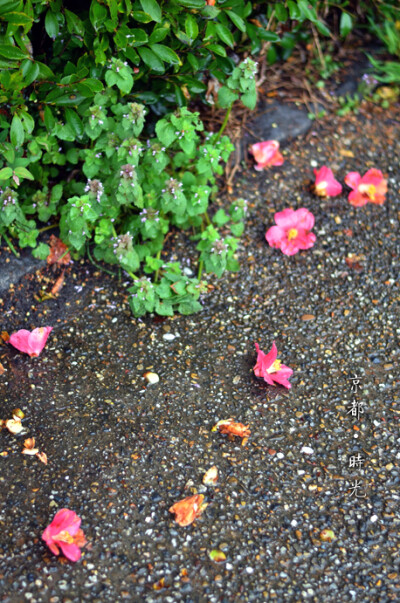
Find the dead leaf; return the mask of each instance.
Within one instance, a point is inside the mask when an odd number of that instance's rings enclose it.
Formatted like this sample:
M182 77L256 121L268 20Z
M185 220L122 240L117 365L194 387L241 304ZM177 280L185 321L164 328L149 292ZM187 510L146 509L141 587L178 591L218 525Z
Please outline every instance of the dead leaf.
M50 249L50 253L47 259L47 263L50 265L56 264L60 266L63 265L68 265L71 261L71 257L67 247L59 238L52 234L49 241Z
M48 459L46 453L42 452L37 452L36 455L39 460L43 463L47 465L48 463Z
M220 434L226 434L240 437L244 438L250 436L251 433L249 429L249 425L245 425L241 423L236 422L231 418L229 419L220 421L213 427L211 431L215 431L219 430Z
M344 149L342 149L339 151L340 155L341 155L345 157L354 158L354 153L350 150Z
M345 258L345 260L346 264L351 268L359 272L363 270L365 268L358 262L365 260L366 258L364 254L359 255L351 253Z
M218 563L224 562L226 559L226 555L222 551L215 549L209 553L209 555L210 559L215 562Z
M7 343L9 341L10 337L10 336L7 331L2 331L1 334L1 338L4 343Z
M64 283L64 269L62 273L60 276L59 276L51 290L51 294L53 295L57 295L61 289Z
M6 371L6 370L2 364L0 362L0 376L4 374Z

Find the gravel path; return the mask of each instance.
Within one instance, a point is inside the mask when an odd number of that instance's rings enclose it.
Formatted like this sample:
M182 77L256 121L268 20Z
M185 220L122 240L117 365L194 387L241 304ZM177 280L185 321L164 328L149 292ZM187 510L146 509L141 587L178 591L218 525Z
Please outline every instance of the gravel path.
M24 425L48 456L48 465L20 454L23 439L2 431L0 449L9 453L1 459L0 528L0 602L64 603L132 601L195 602L378 602L400 601L399 512L399 330L400 107L386 111L366 106L358 116L331 119L314 127L306 142L298 140L285 148L285 165L257 174L250 169L233 194L249 199L248 223L239 252L242 271L217 281L200 314L161 321L157 318L133 319L117 284L85 264L75 264L58 299L37 304L32 294L39 291L44 276L30 275L2 298L2 329L9 331L48 324L55 327L40 358L31 359L6 346L0 347L0 361L6 370L0 378L3 419L17 406L25 412ZM347 171L377 167L388 175L389 194L384 206L351 207L345 195L322 201L308 191L314 167L327 163L342 182ZM263 237L276 211L304 206L315 214L317 242L313 248L290 257L268 247ZM88 543L78 564L64 563L50 553L39 537L58 509L65 506L79 513ZM293 369L292 390L268 386L251 375L256 356L254 342L267 352L275 339L281 361ZM194 493L204 493L209 506L192 526L178 527L168 509L173 503ZM210 431L216 421L231 417L250 426L251 435L246 444ZM201 485L203 473L215 464L221 475L215 487ZM147 369L158 373L161 382L149 386L142 375ZM353 399L363 402L363 414L356 418L349 412ZM213 548L225 552L226 561L215 564L208 555ZM361 389L352 393L353 375L359 376ZM170 251L182 260L183 246ZM352 457L362 466L350 467Z

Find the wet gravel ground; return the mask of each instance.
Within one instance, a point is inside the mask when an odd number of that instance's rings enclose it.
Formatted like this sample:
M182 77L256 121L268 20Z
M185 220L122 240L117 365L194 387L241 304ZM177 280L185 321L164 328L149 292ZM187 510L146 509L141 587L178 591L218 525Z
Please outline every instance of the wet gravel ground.
M204 301L204 312L188 317L133 319L120 286L87 264L74 263L58 299L38 304L32 295L40 289L40 277L32 274L2 298L2 329L9 331L48 324L55 327L40 358L31 359L6 346L0 347L0 360L6 370L0 378L3 419L17 406L25 412L24 426L50 458L47 466L20 453L23 437L1 432L1 474L0 515L0 601L68 603L86 601L240 602L244 601L383 602L400 600L399 513L400 484L399 393L399 271L400 107L384 112L367 106L358 116L331 118L313 129L307 140L294 142L285 149L286 164L260 174L249 171L233 194L249 199L248 223L239 252L242 271L215 282L215 289ZM308 190L314 165L328 164L342 182L347 171L378 167L388 175L389 194L385 205L353 208L344 195L330 200L318 200ZM289 258L268 247L263 237L276 212L288 207L306 207L315 214L317 242L313 248ZM64 563L49 552L39 535L62 506L79 513L88 544L79 563ZM266 352L275 339L281 360L294 370L291 391L268 386L252 377L256 340ZM193 493L204 493L209 506L192 526L178 527L168 509L173 503ZM231 417L250 425L251 435L245 446L210 430L218 420ZM202 486L202 475L214 464L221 474L216 487ZM161 382L149 386L142 375L147 369L158 373ZM211 549L223 550L227 561L217 564L209 559ZM358 419L349 413L353 399L363 403L363 412ZM360 454L362 467L350 467L350 459ZM359 376L361 389L352 393L353 375ZM323 530L333 530L330 541L324 540ZM179 247L170 253L187 260Z

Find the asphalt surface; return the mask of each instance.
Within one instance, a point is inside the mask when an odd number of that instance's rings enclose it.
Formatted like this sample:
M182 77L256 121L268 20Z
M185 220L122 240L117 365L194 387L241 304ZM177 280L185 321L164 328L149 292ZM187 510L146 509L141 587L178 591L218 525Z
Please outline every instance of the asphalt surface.
M0 459L0 601L10 603L27 601L56 603L142 601L227 603L241 601L383 602L400 600L399 513L399 330L400 107L387 111L365 106L357 116L334 117L313 125L308 137L285 146L285 165L256 174L250 167L239 178L232 198L245 196L249 204L246 230L238 255L243 269L213 282L215 289L204 298L202 313L187 317L134 319L128 309L124 287L88 264L76 262L66 274L66 283L58 298L40 303L34 297L53 277L51 271L30 274L1 297L2 331L49 325L55 327L40 358L31 359L6 345L0 346L2 418L10 418L13 408L22 408L27 435L14 436L2 430L0 449L9 453ZM385 205L354 208L347 202L347 194L323 201L309 191L314 167L327 163L342 182L348 171L377 167L387 174L389 191ZM264 237L276 211L304 206L315 214L317 241L313 248L290 257L268 247ZM88 543L79 562L73 564L54 557L41 539L41 532L63 506L78 512ZM256 341L267 352L275 339L282 362L294 370L291 390L271 387L253 377ZM168 509L175 502L194 493L203 493L210 506L191 526L178 527ZM250 426L251 434L246 443L210 431L217 420L232 418ZM29 435L48 456L48 465L21 454L22 442ZM187 245L178 238L169 253L191 267ZM215 487L202 485L203 473L215 464L221 475ZM208 555L213 548L225 552L226 561L215 564ZM158 373L161 381L150 386L142 375L148 370ZM355 418L350 411L353 400L362 402L363 413ZM361 389L352 393L354 374L359 378ZM348 466L359 453L362 467Z

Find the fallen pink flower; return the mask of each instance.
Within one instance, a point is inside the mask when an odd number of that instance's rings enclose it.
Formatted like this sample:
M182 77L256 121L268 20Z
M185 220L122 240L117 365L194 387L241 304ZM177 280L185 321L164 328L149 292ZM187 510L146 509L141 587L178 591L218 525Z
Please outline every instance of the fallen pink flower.
M318 170L314 168L314 174L316 178L314 188L315 194L322 197L331 197L336 196L341 194L342 190L342 186L334 177L333 173L331 169L324 165Z
M358 207L363 206L369 202L376 204L383 204L385 200L385 196L387 191L387 181L380 170L372 168L362 176L357 172L351 172L346 175L345 182L349 187L353 189L348 198L351 205Z
M253 155L256 161L255 170L260 171L266 167L273 166L279 166L284 163L284 159L282 155L279 151L279 142L275 140L270 140L266 141L253 144L250 148L250 151Z
M269 384L274 386L278 384L290 389L291 385L288 380L293 373L293 370L281 363L281 361L277 359L277 348L275 342L273 342L270 352L267 354L260 350L259 346L256 342L255 345L257 352L257 359L256 364L253 370L256 377L262 378Z
M294 255L300 250L304 250L312 247L316 239L315 234L310 232L314 225L314 215L304 207L297 210L288 208L280 212L275 213L274 217L276 225L269 228L265 236L268 243L271 247L278 248L286 255Z
M86 540L84 536L83 532L80 528L81 520L75 512L64 508L57 512L53 520L42 534L42 538L50 549L52 553L58 556L61 550L65 557L71 561L78 561L81 556L81 548L86 544Z
M39 327L30 332L30 331L23 329L16 332L11 335L9 342L14 347L20 351L26 353L32 357L38 357L45 346L49 335L53 328L54 327Z

